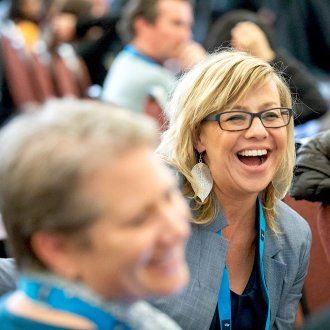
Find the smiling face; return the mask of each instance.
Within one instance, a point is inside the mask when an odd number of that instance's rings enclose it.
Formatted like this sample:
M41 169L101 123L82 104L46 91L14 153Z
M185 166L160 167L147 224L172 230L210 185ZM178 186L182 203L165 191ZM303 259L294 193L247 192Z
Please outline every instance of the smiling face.
M236 199L240 196L253 196L257 197L258 193L264 190L272 180L284 156L285 151L287 147L287 127L275 128L265 128L259 118L254 118L253 122L249 129L235 132L222 130L217 122L213 121L203 123L200 132L199 138L195 146L198 152L206 152L204 160L208 165L215 183L214 188L217 194L225 194L230 197ZM254 87L238 102L234 104L233 108L254 113L272 108L281 107L280 97L275 82L269 81L267 83Z
M175 181L165 166L160 162L151 149L144 147L139 147L121 156L114 164L110 162L88 179L86 186L90 196L104 208L103 215L93 224L88 233L92 245L83 250L73 246L70 252L72 261L75 265L77 274L82 282L106 298L115 299L133 300L151 296L168 295L182 289L188 281L188 269L185 261L184 252L185 243L190 231L188 220L189 212L186 204L176 186Z

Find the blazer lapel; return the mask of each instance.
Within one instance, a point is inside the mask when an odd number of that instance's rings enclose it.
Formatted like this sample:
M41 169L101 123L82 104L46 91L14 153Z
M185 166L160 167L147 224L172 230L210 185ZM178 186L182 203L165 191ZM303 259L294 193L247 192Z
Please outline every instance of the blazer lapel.
M189 266L191 274L191 279L190 284L185 291L183 299L191 302L189 303L199 309L194 310L192 323L194 328L199 329L208 329L215 311L213 306L216 306L226 258L229 242L217 233L222 229L227 223L219 208L218 207L214 220L210 224L205 226L201 225L192 225L193 233L191 239L189 239L186 251L186 256Z
M214 219L208 226L198 226L200 240L201 245L199 265L199 273L198 277L201 285L208 289L218 293L226 260L226 257L229 245L229 241L222 236L220 236L218 232L227 225L227 222L219 206L218 205ZM204 270L209 268L210 272L206 274Z
M266 242L265 246L264 259L263 257L266 281L269 293L270 302L271 308L271 327L274 322L277 311L279 306L279 302L283 286L283 283L286 271L286 264L276 259L278 252L282 250L282 245L280 235L276 235L267 230Z

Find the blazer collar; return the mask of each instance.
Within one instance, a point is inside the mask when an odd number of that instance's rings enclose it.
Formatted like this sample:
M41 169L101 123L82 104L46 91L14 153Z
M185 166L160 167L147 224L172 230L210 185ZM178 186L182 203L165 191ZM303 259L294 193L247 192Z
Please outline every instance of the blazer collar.
M274 234L267 226L266 239L264 255L271 257L275 256L277 253L283 249L283 245L281 237L281 234ZM217 233L220 229L221 230L228 225L228 223L224 215L219 203L216 197L214 200L216 204L216 212L214 217L211 223L207 225L203 226L199 226L200 230L204 230L213 232Z
M221 230L228 225L227 221L222 211L218 201L215 197L214 200L216 207L216 212L214 217L212 220L212 222L206 225L199 225L200 230L203 230L217 233L220 229Z

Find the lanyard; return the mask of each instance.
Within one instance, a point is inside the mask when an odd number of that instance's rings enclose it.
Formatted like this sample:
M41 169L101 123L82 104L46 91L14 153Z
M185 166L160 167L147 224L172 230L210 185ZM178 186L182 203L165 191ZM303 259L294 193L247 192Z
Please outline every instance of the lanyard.
M220 324L220 330L232 330L231 313L230 286L229 277L227 266L224 267L224 268L222 280L218 297L218 308ZM263 257L265 240L266 227L266 223L262 206L258 199L259 215L259 229L258 233L259 239L259 261L262 284L264 290L266 294L267 304L268 308L266 325L265 330L270 330L270 306L268 289L266 284L265 277L263 261ZM221 230L217 231L220 236L222 235Z
M160 65L160 63L155 60L154 59L139 52L134 46L130 45L126 45L123 50L127 53L128 53L138 58L139 58L148 63Z
M128 330L129 328L125 326L114 318L109 312L101 309L101 307L94 306L75 295L49 283L40 281L40 280L26 276L22 276L19 281L19 288L30 298L36 301L46 304L46 305L58 310L70 312L84 317L96 324L98 329L105 329L109 330L114 328L116 326L121 325L123 330Z

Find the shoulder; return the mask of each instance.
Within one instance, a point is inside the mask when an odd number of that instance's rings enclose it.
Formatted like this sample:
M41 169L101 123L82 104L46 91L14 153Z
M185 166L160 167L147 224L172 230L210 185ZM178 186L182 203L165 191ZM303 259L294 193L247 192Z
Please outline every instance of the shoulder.
M294 210L289 206L285 203L279 200L276 204L276 219L281 227L285 230L292 231L297 231L297 230L305 232L305 233L310 232L310 229L308 224L306 220Z
M0 296L7 292L15 290L16 286L16 281L17 277L16 266L15 260L10 258L8 259L0 258Z
M160 86L166 89L166 93L170 92L175 85L176 77L168 70L160 65L148 62L123 51L117 55L110 67L105 84L112 84L111 88L117 88L123 84L124 84L126 89L129 85L133 90L139 90L152 87L153 86Z
M306 220L290 207L282 201L278 201L276 207L276 220L279 226L281 232L280 236L285 247L295 249L299 248L299 246L309 246L311 241L311 231L309 226Z

